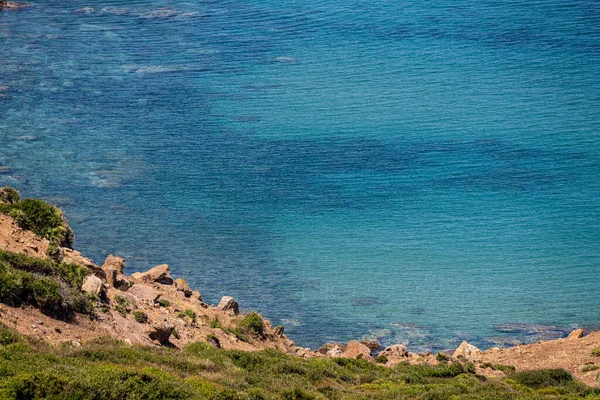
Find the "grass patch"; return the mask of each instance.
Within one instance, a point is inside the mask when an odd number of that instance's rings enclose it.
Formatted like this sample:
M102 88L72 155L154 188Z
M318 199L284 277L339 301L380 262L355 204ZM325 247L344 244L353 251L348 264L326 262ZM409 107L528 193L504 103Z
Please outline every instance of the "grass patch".
M600 357L600 347L598 348L596 348L592 350L591 355L596 357Z

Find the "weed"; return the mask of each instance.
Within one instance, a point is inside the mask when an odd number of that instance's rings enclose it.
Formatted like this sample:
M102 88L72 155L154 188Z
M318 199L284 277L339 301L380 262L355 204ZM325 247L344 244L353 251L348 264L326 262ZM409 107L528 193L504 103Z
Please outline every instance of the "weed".
M600 348L596 348L592 350L591 355L596 357L600 357Z

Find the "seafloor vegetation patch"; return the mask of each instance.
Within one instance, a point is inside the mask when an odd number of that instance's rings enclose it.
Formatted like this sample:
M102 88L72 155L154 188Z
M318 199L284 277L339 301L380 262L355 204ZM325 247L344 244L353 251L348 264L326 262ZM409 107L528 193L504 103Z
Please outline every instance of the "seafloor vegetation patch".
M342 359L304 359L290 356L275 350L256 352L230 351L218 349L206 343L193 343L181 350L132 346L104 337L78 347L68 345L55 347L23 337L0 325L0 399L40 399L44 398L95 399L513 399L600 399L600 390L589 388L573 380L568 372L560 370L546 370L515 374L503 379L487 379L469 372L462 363L443 363L438 366L400 364L392 369L370 363L364 360Z

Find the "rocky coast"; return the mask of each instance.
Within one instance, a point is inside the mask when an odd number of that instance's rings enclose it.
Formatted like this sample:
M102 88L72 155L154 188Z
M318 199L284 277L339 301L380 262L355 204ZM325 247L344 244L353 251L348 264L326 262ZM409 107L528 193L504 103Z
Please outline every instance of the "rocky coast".
M162 264L145 271L126 273L126 259L109 254L100 266L72 248L72 235L66 219L57 208L39 200L22 200L13 188L2 188L0 192L0 284L0 322L4 328L54 347L81 348L102 338L117 340L125 346L169 349L179 352L199 342L224 351L261 352L278 351L294 358L310 359L355 360L396 370L403 366L413 365L437 368L449 365L457 365L482 379L504 379L518 372L543 369L561 369L589 387L600 387L600 332L573 331L565 338L505 348L496 347L483 351L464 341L455 351L435 354L410 352L404 345L398 344L382 348L378 342L352 341L348 343L329 343L316 350L299 347L285 335L283 326L275 326L256 312L243 315L236 299L225 295L217 305L206 304L197 288L190 288L183 277L173 277L169 265ZM20 297L12 296L9 290L16 274L23 274L20 279L52 279L59 284L58 301L51 303L34 289L30 297L26 296L27 291L21 287ZM60 271L54 278L47 270Z

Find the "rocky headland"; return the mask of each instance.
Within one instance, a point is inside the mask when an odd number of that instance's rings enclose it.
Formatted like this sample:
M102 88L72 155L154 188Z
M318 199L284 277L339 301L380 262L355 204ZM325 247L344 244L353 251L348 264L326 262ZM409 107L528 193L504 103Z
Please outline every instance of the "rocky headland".
M493 348L482 351L464 341L452 354L413 353L400 343L382 349L378 342L352 341L346 344L329 343L316 350L296 346L285 334L282 326L274 326L257 313L241 314L236 300L226 295L216 306L205 303L200 292L190 287L182 277L172 277L169 265L163 264L142 272L125 274L126 260L116 255L108 255L101 267L72 248L73 236L66 219L57 208L40 201L21 200L19 193L10 188L2 188L0 192L0 266L4 268L4 275L0 274L0 283L5 285L0 291L0 323L20 334L38 339L55 346L80 347L101 337L110 337L130 346L165 347L179 350L193 343L205 343L218 349L255 352L272 348L294 357L364 360L374 364L395 368L399 365L421 365L436 366L449 363L459 363L476 375L491 378L502 378L515 371L546 369L565 369L576 379L591 387L600 387L600 332L574 331L566 338L504 348ZM11 297L6 279L17 273L33 273L33 279L46 279L42 268L69 271L68 276L77 275L77 279L59 279L60 300L51 307L35 293L28 298ZM80 297L79 306L69 306L65 281Z

